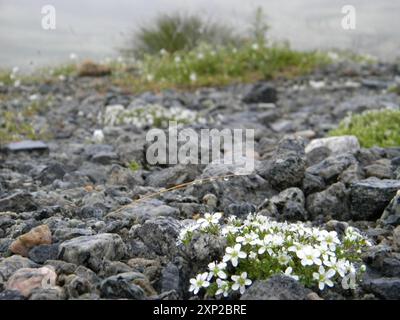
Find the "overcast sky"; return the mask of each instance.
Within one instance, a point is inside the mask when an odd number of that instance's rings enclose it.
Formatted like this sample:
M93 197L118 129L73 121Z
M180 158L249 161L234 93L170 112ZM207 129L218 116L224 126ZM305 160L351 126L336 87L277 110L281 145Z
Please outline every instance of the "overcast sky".
M240 29L245 29L251 16L257 6L262 6L267 14L271 26L270 35L273 39L289 40L294 48L309 49L336 47L363 51L388 59L393 58L400 50L400 0L382 0L378 1L356 0L345 1L331 0L112 0L0 0L0 67L4 67L17 65L25 69L29 64L36 65L51 64L67 60L70 53L76 53L81 58L91 58L98 59L115 55L117 47L123 46L132 30L136 27L149 21L159 13L178 11L197 13L216 20L223 20ZM342 18L341 8L345 4L351 4L356 8L357 18L357 30L347 31L343 30L340 23ZM52 4L56 9L56 30L46 31L41 28L41 7L46 4Z

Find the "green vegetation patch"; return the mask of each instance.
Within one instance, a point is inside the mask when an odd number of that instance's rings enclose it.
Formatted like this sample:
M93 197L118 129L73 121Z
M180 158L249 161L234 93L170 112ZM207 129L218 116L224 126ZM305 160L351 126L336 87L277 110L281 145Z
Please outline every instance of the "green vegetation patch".
M374 146L389 147L400 146L400 110L384 109L386 110L378 110L368 111L358 115L351 115L344 119L339 125L337 129L332 130L329 134L330 136L351 135L356 136L363 147L369 148Z

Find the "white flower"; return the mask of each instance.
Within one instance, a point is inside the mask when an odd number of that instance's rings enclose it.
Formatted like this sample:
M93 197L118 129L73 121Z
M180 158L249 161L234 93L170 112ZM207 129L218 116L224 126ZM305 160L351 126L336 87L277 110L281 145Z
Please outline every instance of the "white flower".
M19 87L21 85L21 81L20 80L16 80L14 83L15 88L16 87Z
M204 214L204 218L200 218L198 221L202 228L206 228L211 225L214 224L218 224L222 216L222 213L218 212L214 214L206 213Z
M76 60L77 58L77 54L73 53L70 53L69 57L71 61L72 60Z
M93 133L93 140L98 143L102 143L104 140L104 134L102 130L100 129L96 129Z
M174 59L175 63L177 63L177 64L181 62L181 57L180 56L176 56Z
M239 290L242 295L244 293L246 288L244 287L251 285L252 281L249 279L247 279L247 272L243 272L240 276L236 275L231 276L231 278L234 282L234 284L232 286L232 290L236 291Z
M201 288L205 288L209 286L210 283L207 280L208 274L206 271L205 273L199 274L194 278L190 279L190 284L189 292L192 292L192 290L194 294L197 294Z
M251 46L253 50L258 50L259 49L259 45L257 43L253 43L255 44L251 44L253 45Z
M330 287L333 287L333 282L329 279L332 278L335 274L335 270L331 269L325 272L325 270L323 266L320 266L317 274L315 271L313 274L313 278L318 281L318 286L320 290L323 290L325 288L325 284L326 285Z
M217 292L216 290L216 295L220 295L221 294L225 297L227 297L228 296L230 287L228 282L220 279L217 279L216 281L218 288Z
M329 249L333 251L336 249L336 245L340 244L340 241L338 237L337 238L337 233L334 231L329 232L325 230L322 230L318 239L321 243L321 245L325 245L329 247Z
M197 81L197 77L196 73L191 73L189 79L190 77L190 81L192 82L196 82Z
M20 67L16 66L12 68L12 74L15 74L19 72L19 68Z
M311 246L305 246L299 251L297 251L297 255L301 260L301 264L304 266L316 264L317 265L321 265L321 260L319 259L320 255L320 250L316 249Z
M236 238L236 242L241 243L244 245L248 245L249 244L253 245L257 243L258 237L257 233L251 232L244 235L245 236L240 236Z
M283 253L283 254L278 255L278 263L282 265L287 265L290 261L291 259L289 255Z
M153 81L154 79L154 75L150 74L147 74L146 76L146 80L149 82Z
M235 268L238 264L238 259L241 258L243 259L247 257L247 254L243 251L241 251L241 245L239 244L237 244L233 247L228 247L225 249L226 253L223 258L223 262L231 261L232 264Z
M253 260L257 258L257 253L252 251L252 252L249 253L249 259L253 259Z
M298 281L299 280L299 276L292 274L293 270L292 267L288 267L288 269L287 267L284 273L285 275L290 277L293 278L293 279Z
M197 54L197 58L200 60L204 59L204 54L201 52Z
M166 56L167 52L163 47L160 51L160 55L164 56L165 54Z
M220 262L222 263L217 264L214 262L208 264L208 267L210 271L208 278L208 282L213 276L216 276L222 279L226 279L227 277L226 273L224 271L227 265L225 262Z

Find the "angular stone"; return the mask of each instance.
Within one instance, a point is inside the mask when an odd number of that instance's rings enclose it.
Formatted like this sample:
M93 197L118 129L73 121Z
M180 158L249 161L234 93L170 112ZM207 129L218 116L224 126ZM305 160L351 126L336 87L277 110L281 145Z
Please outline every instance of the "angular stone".
M392 300L396 300L400 299L400 278L377 278L379 279L374 279L366 281L363 285L365 289L373 293L377 296L383 299Z
M317 148L324 147L328 148L333 154L351 153L355 153L360 149L360 145L358 139L354 136L337 136L312 140L305 148L305 152L308 153Z
M396 194L398 190L400 190L400 180L381 180L373 178L369 178L352 184L350 188L350 193L351 215L354 220L375 220L381 216L385 208L390 202Z
M244 103L275 103L278 99L277 91L275 88L268 84L264 83L260 83L253 86L243 99Z
M0 260L0 283L2 279L4 281L5 281L15 272L19 269L24 268L32 268L37 267L37 264L30 260L30 259L17 255L13 255L13 256Z
M309 295L312 291L305 288L302 284L295 280L289 277L281 275L273 276L267 280L256 280L245 292L241 297L240 300L307 300Z
M116 234L111 234L105 233L92 236L82 236L64 242L60 245L58 259L79 265L87 266L93 270L98 271L103 260L120 260L125 254L125 246L120 236Z
M139 300L144 299L145 295L145 291L138 285L134 282L140 280L146 280L145 276L139 273L135 272L129 272L110 277L104 280L101 284L100 290L102 298L117 299L123 299L121 298Z
M51 244L52 242L51 231L47 225L42 225L37 227L36 227L31 230L27 233L20 236L12 243L10 247L10 251L16 254L19 254L23 256L28 256L29 250L36 246L46 244Z
M17 213L30 211L35 210L39 207L38 206L33 199L32 195L30 193L24 192L18 192L0 200L0 212L9 211L15 212Z
M23 140L25 141L13 142L11 143L6 146L6 150L12 152L27 151L25 152L36 151L46 151L49 149L48 145L41 141Z
M380 219L380 222L384 225L389 225L396 226L400 225L400 190L399 190L396 195L385 209Z

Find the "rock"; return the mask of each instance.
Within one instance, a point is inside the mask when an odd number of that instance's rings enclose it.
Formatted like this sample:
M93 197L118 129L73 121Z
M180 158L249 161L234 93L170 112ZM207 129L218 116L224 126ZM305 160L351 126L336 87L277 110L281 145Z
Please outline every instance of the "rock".
M333 218L341 220L346 220L349 215L349 202L348 195L349 193L345 186L342 182L338 182L330 186L330 187L323 191L309 195L306 201L306 207L312 218L315 219L319 216L321 216L325 219L329 220Z
M111 69L107 66L98 64L93 62L89 60L83 62L82 63L78 68L78 76L83 77L99 77L109 75L111 74Z
M157 217L146 221L142 225L134 226L130 232L132 238L136 238L144 243L144 245L148 248L149 252L154 254L163 256L165 255L170 257L174 256L177 250L176 247L176 240L179 233L180 227L180 223L176 220L170 217Z
M301 284L297 281L289 277L281 275L273 276L267 280L256 280L245 292L241 297L240 300L307 300L311 290L307 289Z
M337 181L338 176L344 171L352 164L357 164L357 161L353 155L349 154L341 154L339 155L334 155L329 157L317 164L307 168L306 172L316 176L319 176L323 178L325 182L329 184Z
M65 168L65 166L59 163L53 163L42 170L37 178L40 182L41 181L42 185L46 185L51 184L54 180L59 179L63 179L63 178L66 173Z
M332 155L332 154L331 150L326 147L319 147L313 149L306 154L307 162L307 166L311 166L315 165L319 163L325 159Z
M260 83L255 85L251 88L250 93L249 91L242 100L246 103L275 103L278 99L277 91L275 88L268 84L264 83Z
M53 237L56 241L60 241L61 242L75 238L82 236L89 236L93 235L93 231L91 229L73 228L59 228L54 231Z
M398 228L397 226L393 232L393 245L396 250L400 252L400 226L398 226Z
M195 165L178 165L157 171L154 172L148 176L146 180L146 184L152 187L160 187L167 188L187 182L192 181L200 174L199 166Z
M350 190L350 195L351 215L354 220L374 220L380 217L385 209L396 194L399 189L400 191L400 181L396 180L382 180L370 178L352 184Z
M0 200L0 212L10 211L18 213L36 210L38 206L33 199L32 195L30 193L24 192L18 192Z
M66 294L70 299L73 298L80 298L78 297L84 294L89 293L94 290L94 286L90 283L89 279L87 279L83 277L72 274L64 278L64 286Z
M366 281L363 284L364 289L373 293L377 296L383 299L392 300L396 300L400 299L400 278L377 278L379 279L374 279Z
M380 219L380 221L383 225L387 226L388 225L396 226L400 225L400 190L399 190L396 195L385 209Z
M58 254L59 245L58 244L55 244L51 245L39 245L32 248L29 252L28 257L33 261L40 264L44 264L47 260L53 260L57 258Z
M91 236L82 236L64 242L60 245L58 259L79 265L87 266L93 270L98 271L100 267L101 263L104 259L111 260L120 260L125 254L125 246L120 236L116 234L110 234L105 233Z
M272 213L270 214L279 220L284 221L303 221L307 220L308 215L305 209L305 198L303 192L298 188L288 188L280 193L279 195L273 197L265 202L261 207Z
M15 255L10 257L0 260L0 283L2 281L1 280L6 281L13 273L22 268L32 268L37 267L37 264L30 260L30 259L22 257L18 255Z
M100 164L105 165L111 164L117 161L119 157L118 157L117 153L113 152L101 152L94 154L91 158L91 160L92 162Z
M304 150L304 142L302 138L296 137L288 137L281 140L271 161L259 172L261 176L270 182L272 186L278 190L283 190L292 187L299 186L304 178L306 161Z
M134 271L136 271L142 273L151 281L158 280L160 275L161 270L161 266L160 261L141 258L133 258L128 261L128 265L134 269Z
M48 288L41 288L32 290L32 292L29 298L29 300L63 300L65 299L65 295L64 291L61 287L55 286L56 287Z
M166 267L162 269L161 276L161 292L167 292L173 290L177 292L181 291L180 290L181 282L180 273L178 267L172 263L168 263Z
M23 256L28 256L29 250L34 247L39 245L48 244L52 243L51 231L47 225L42 225L32 229L32 230L27 233L20 236L12 243L10 247L10 251L16 254L19 254Z
M25 300L26 298L26 297L22 295L19 291L15 290L5 290L1 292L0 293L0 300L9 300L7 301L14 300Z
M41 141L23 140L25 141L13 142L11 143L6 146L6 150L10 152L18 152L22 151L26 152L37 151L46 151L49 149L48 145Z
M39 288L49 288L55 286L57 275L51 267L47 266L40 268L36 269L28 268L23 268L18 270L11 276L7 282L6 287L7 290L16 290L26 297L28 297L34 289Z
M144 280L146 279L142 274L134 272L129 272L107 278L101 284L100 290L102 298L115 299L128 299L141 300L145 298L145 292L140 286L135 284L135 281L140 280Z
M213 211L217 208L218 202L218 198L213 194L207 194L203 196L202 201Z
M107 220L118 220L127 221L127 223L131 225L134 223L143 223L148 220L159 217L179 217L179 210L167 205L163 202L159 200L155 199L150 199L135 204L117 211L109 213L106 217Z
M312 140L306 147L305 150L306 153L310 153L313 150L321 147L325 147L329 149L333 154L352 153L356 153L360 149L360 145L357 137L353 136L338 136L336 137L332 137L317 139Z
M253 204L245 202L241 202L243 203L233 203L229 205L226 209L224 213L228 215L233 215L241 218L246 217L249 213L253 213L256 212L256 208Z
M380 179L392 179L394 175L393 176L393 171L391 167L390 160L386 159L381 159L384 160L388 160L386 161L380 161L364 167L366 177L376 177Z
M313 175L307 172L306 171L302 184L302 189L305 195L307 195L324 190L326 187L326 185L323 178L317 175Z

